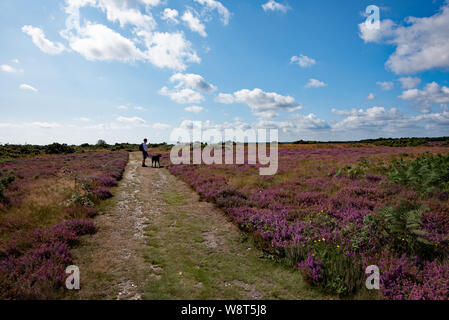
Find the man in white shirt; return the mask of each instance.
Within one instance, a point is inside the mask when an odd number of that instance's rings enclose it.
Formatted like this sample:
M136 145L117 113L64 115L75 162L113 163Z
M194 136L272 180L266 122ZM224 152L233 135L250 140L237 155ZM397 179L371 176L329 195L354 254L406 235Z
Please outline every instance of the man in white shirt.
M147 167L145 163L146 160L149 156L148 151L148 147L147 142L149 141L145 138L143 143L142 143L141 147L143 158L142 163L142 167Z

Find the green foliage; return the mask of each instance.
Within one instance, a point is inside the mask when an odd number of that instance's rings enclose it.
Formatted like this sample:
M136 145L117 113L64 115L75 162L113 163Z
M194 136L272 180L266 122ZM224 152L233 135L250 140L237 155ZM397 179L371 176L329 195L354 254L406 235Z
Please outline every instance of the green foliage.
M371 165L371 164L366 158L362 158L358 164L350 165L345 166L341 168L338 168L334 176L335 177L339 177L343 175L347 176L348 178L353 179L363 176L366 176L368 170Z
M449 192L449 155L441 155L443 154L434 155L426 153L411 161L406 161L401 158L400 160L394 160L388 169L387 174L391 181L404 185L410 186L416 190L426 194L431 193L433 190L438 189L442 192Z
M428 208L424 206L417 206L409 203L403 202L399 207L386 207L379 213L384 217L387 227L387 231L391 240L391 246L398 251L422 257L428 256L434 250L431 242L424 238L428 233L423 229L421 220L422 214L428 210Z
M131 152L138 151L139 144L121 143L117 143L113 145L109 145L104 141L99 141L102 143L93 144L93 145L86 143L79 145L80 146L55 143L50 145L43 146L39 145L9 145L11 144L0 145L0 161L2 161L48 154L59 154L80 153L98 151L126 151ZM149 144L149 149L156 149L162 151L169 151L173 145L165 143L159 144Z
M4 175L0 170L0 201L6 199L5 191L7 186L13 182L14 182L15 178L15 176L10 171L6 176L2 176Z
M44 150L45 150L45 153L50 154L65 154L74 153L75 151L76 150L72 147L65 144L53 143L53 144L46 146Z
M352 258L345 255L343 250L333 245L321 242L316 244L313 251L315 255L322 263L324 274L322 285L324 289L330 292L339 294L341 296L349 295L354 293L362 286L364 279L364 273L362 267L362 265Z
M438 255L434 244L426 239L427 232L424 229L422 223L422 214L429 210L424 205L417 205L407 202L402 202L399 206L395 207L388 206L382 209L377 213L370 214L365 216L363 222L364 225L357 237L352 241L352 248L357 251L360 250L365 250L370 247L375 246L379 247L387 246L399 253L406 253L410 256L417 256L424 259L432 260ZM376 243L372 242L377 238Z

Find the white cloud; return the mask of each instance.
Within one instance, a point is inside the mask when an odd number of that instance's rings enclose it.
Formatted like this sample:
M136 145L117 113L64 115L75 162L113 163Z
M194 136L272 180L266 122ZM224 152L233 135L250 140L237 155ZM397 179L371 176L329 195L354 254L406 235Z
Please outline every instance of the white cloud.
M326 83L316 79L311 78L313 79L309 79L308 83L305 86L305 88L316 88L328 86L327 85Z
M147 111L147 109L141 106L137 106L133 108L136 110L141 111Z
M57 123L41 122L34 122L30 124L33 126L35 126L41 128L48 129L57 128L61 127L61 125Z
M188 62L200 64L201 60L197 55L190 42L186 40L183 33L177 32L172 33L154 31L157 26L148 7L156 5L161 1L139 0L126 1L110 0L67 0L65 10L68 15L66 22L66 29L59 33L68 41L71 48L89 60L109 61L114 60L131 63L137 61L147 61L160 68L167 68L175 70L185 70ZM121 28L130 27L128 31L132 36L128 38L118 32L104 25L84 20L85 24L81 26L81 17L80 8L90 6L101 10L106 13L106 17L109 21L118 22ZM147 9L142 13L139 8L139 2L147 5Z
M19 60L17 59L12 59L11 62L18 64L19 64Z
M22 26L22 31L30 36L31 36L33 43L43 52L52 55L56 55L61 53L66 50L65 46L60 43L54 43L46 38L44 32L39 28L28 25Z
M402 89L411 89L415 88L421 83L421 79L416 77L403 77L398 79L402 86Z
M375 95L372 93L370 93L367 97L368 100L372 100L375 99Z
M80 54L88 60L108 61L117 60L124 62L131 62L144 59L145 57L144 53L137 48L133 42L111 29L101 24L94 24L88 23L85 27L81 28L76 36L69 38L71 48Z
M22 73L25 71L22 69L17 69L11 66L4 64L0 66L0 69L5 72L10 73Z
M192 13L192 11L188 10L187 11L186 10L181 18L182 21L184 21L191 31L196 32L202 36L202 37L206 37L208 35L207 34L205 30L205 25L201 22L199 18Z
M298 64L300 67L304 68L312 66L316 64L316 60L314 59L301 54L298 56L293 56L290 60L291 64L292 63Z
M167 124L161 123L156 123L154 124L153 124L152 128L158 130L167 130L171 128L171 126Z
M124 105L119 105L121 106L117 106L116 109L121 110L127 110L130 108L128 106Z
M147 126L145 120L139 117L130 117L118 116L116 119L117 122L122 123L123 123L135 126Z
M270 111L253 112L253 114L257 117L261 119L273 119L279 117L279 114L276 112L272 110L268 110Z
M30 85L26 84L22 84L18 87L23 90L27 90L31 91L38 92L38 89L37 89Z
M301 108L300 104L296 102L294 98L290 96L283 96L278 94L274 92L265 92L260 89L256 88L252 90L245 89L235 92L232 94L226 94L220 93L215 101L226 104L237 103L245 103L251 108L252 112L258 113L266 111L286 110L290 110L294 109L297 110Z
M426 85L423 90L415 89L410 89L402 92L399 98L409 101L414 101L419 109L423 112L428 113L432 105L449 103L449 87L443 86L438 85L435 81Z
M449 67L449 34L449 1L442 6L440 11L432 16L423 18L409 17L405 20L406 25L398 25L390 20L382 20L380 30L373 29L369 30L364 23L359 24L360 34L361 38L367 42L388 43L396 46L395 52L391 55L386 63L386 67L398 74L410 74L435 69Z
M165 8L162 14L162 20L170 21L171 22L175 24L177 24L179 23L178 19L179 13L176 9L166 8Z
M214 0L193 0L196 2L204 6L209 10L217 10L217 11L221 17L222 22L225 26L229 24L229 20L231 15L229 11L221 2Z
M179 82L174 88L189 88L198 90L202 92L209 93L213 92L213 91L217 90L217 87L211 84L207 83L201 75L195 74L188 74L176 73L170 77L170 82L174 83L175 82Z
M382 82L380 81L375 83L380 86L382 90L387 91L392 90L394 87L394 83L392 82L386 81Z
M180 90L170 90L166 87L163 87L159 92L159 94L166 96L167 96L173 101L180 104L188 104L201 103L204 99L204 97L198 92L189 88L185 88Z
M386 19L380 19L380 28L376 28L365 21L365 22L359 24L359 36L363 39L365 43L372 42L376 43L380 43L386 39L386 38L390 37L394 34L396 26L392 20Z
M200 106L190 106L192 107L188 107L184 108L185 111L190 112L197 114L204 110L204 108Z
M177 70L185 70L187 67L185 62L200 63L201 59L197 55L195 51L191 47L191 43L185 39L183 33L174 33L162 32L148 33L143 31L137 34L143 37L147 47L146 57L151 63L160 68L167 68Z
M292 9L287 5L281 4L273 0L269 0L268 2L262 5L262 7L265 12L270 11L280 11L284 13L285 13L290 9Z
M332 109L332 112L338 115L346 116L346 118L337 123L333 127L333 129L340 130L363 129L368 129L372 127L382 127L388 125L392 122L396 122L403 119L403 116L394 108L387 110L383 107L373 107L365 110L361 109L357 110L353 109L350 111L344 110L340 110Z

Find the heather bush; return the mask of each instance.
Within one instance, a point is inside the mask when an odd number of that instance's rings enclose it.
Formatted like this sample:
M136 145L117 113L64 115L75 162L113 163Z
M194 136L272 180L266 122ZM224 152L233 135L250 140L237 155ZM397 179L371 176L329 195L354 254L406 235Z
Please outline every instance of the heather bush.
M95 197L100 200L105 200L110 198L113 196L111 192L108 188L104 187L97 187L92 192Z
M412 148L381 147L375 146L321 145L323 146L282 147L279 151L279 170L277 176L267 177L257 176L257 166L248 164L235 166L221 166L185 165L169 166L170 172L184 180L198 192L203 199L214 202L228 214L242 230L250 233L260 248L279 260L299 268L305 280L328 291L344 295L353 294L364 285L366 267L371 264L378 265L384 274L382 294L384 299L440 299L448 293L438 285L432 285L429 279L436 279L445 284L447 258L449 250L449 220L447 198L443 182L433 189L434 197L423 196L423 191L409 184L396 181L387 174L398 156L414 159L427 150L435 153L449 150L440 146ZM438 182L440 178L434 177L428 181ZM444 169L432 170L444 174ZM405 293L399 294L403 288Z
M32 299L53 298L56 291L62 286L66 276L65 269L72 261L70 253L70 248L77 244L81 235L92 234L96 232L96 228L92 222L81 220L69 220L60 224L44 229L38 229L25 233L21 233L12 238L2 251L0 265L0 299Z
M0 172L13 172L20 183L12 183L13 178L1 176L2 181L8 181L8 206L0 201L0 230L2 237L0 248L0 299L31 299L60 298L64 291L61 287L65 278L65 267L71 263L70 248L78 244L80 236L93 233L97 230L92 222L84 220L97 214L96 204L99 200L112 196L109 188L117 185L117 181L122 175L128 161L128 154L123 152L94 152L83 154L70 154L22 159L0 163ZM62 190L62 197L55 196L55 201L51 203L51 198L44 197L44 205L35 204L30 205L28 201L30 191L36 194ZM22 209L28 210L27 215L16 215L10 214ZM40 189L42 185L47 186L45 190ZM46 219L51 212L51 219ZM38 180L33 177L39 176Z

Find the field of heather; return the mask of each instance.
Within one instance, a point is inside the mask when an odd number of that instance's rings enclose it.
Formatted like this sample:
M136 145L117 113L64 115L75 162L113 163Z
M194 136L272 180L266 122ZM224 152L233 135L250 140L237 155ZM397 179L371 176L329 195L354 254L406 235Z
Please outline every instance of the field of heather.
M66 276L65 269L72 261L70 249L78 243L80 236L95 233L96 227L89 219L97 214L97 207L101 201L112 196L110 188L116 186L122 175L128 159L128 152L93 152L87 153L36 157L5 162L0 162L0 299L40 299L61 297L61 288Z
M260 247L282 263L287 263L298 270L307 282L323 290L344 296L350 296L365 288L365 267L376 264L380 270L380 288L378 299L449 299L449 203L449 148L444 146L408 147L391 147L342 144L338 145L284 145L279 148L279 172L273 176L260 176L256 165L183 165L169 166L170 172L185 181L206 200L213 202L225 211L241 229L253 235Z

